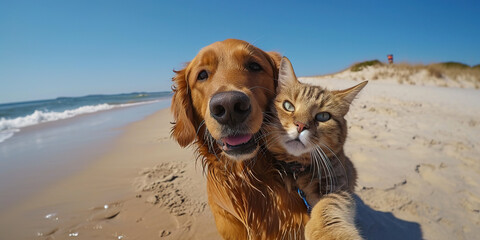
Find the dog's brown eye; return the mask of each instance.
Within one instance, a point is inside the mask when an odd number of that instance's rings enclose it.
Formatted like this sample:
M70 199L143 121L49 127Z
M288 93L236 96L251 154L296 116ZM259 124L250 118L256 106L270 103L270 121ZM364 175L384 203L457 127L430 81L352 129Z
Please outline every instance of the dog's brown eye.
M198 75L197 80L206 80L208 78L208 74L206 70L202 70Z
M257 63L255 62L251 62L247 64L247 68L248 70L253 72L257 72L262 70L262 67Z

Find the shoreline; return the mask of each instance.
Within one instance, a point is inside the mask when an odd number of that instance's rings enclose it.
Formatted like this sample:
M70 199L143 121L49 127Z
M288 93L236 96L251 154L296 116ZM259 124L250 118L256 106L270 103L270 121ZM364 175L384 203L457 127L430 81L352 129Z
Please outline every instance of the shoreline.
M14 138L19 135L23 135L21 133L41 130L51 127L65 126L74 123L81 121L86 118L93 116L111 112L121 111L126 109L145 106L150 105L157 104L162 106L162 108L167 108L169 104L165 105L166 102L170 103L171 97L168 97L146 102L128 103L117 105L110 105L113 107L108 109L103 109L91 112L80 113L69 117L46 121L33 123L29 125L12 129L14 133L13 135L0 142L1 144ZM21 118L25 118L26 116L10 119L5 120L15 120ZM54 112L60 114L63 112ZM119 106L124 105L126 106Z

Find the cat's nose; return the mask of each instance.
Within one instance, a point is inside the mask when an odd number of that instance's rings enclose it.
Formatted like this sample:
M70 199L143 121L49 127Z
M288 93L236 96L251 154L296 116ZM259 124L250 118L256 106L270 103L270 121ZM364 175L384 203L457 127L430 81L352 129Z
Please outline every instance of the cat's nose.
M304 129L308 129L309 127L308 125L299 121L295 121L294 123L297 127L298 134L299 133L301 133Z

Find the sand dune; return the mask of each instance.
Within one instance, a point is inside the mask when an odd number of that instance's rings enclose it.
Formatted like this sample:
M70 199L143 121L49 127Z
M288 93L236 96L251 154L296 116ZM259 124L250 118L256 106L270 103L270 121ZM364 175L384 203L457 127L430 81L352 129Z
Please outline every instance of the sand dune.
M364 67L358 67L354 70L349 68L334 74L319 77L317 78L323 79L363 80L369 80L374 81L395 83L409 85L432 86L468 88L480 89L480 70L467 67L451 66L444 64L435 64L427 65L402 63L398 64L387 65L378 63L380 64Z

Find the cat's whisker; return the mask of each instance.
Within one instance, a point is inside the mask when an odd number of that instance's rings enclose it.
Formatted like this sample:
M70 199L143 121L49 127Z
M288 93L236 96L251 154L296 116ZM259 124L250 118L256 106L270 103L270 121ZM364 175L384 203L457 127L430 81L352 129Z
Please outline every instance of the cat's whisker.
M327 187L328 189L328 181L327 177L328 177L327 171L325 167L322 166L324 166L324 162L323 158L319 152L315 150L314 152L317 157L315 158L319 160L318 162L319 164L319 179L320 185L321 187L322 180L320 168L321 166L321 171L322 169L325 174L325 182L326 186L325 187L326 191L325 194L329 193L328 192Z
M259 136L257 136L257 138L260 143L260 149L259 154L261 154L265 155L271 145L277 142L277 141L280 137L279 135L273 138L270 138L271 135L276 133L280 131L275 131L267 132L266 130L262 129L261 128Z
M312 162L315 163L317 172L318 172L318 180L320 181L322 177L322 169L324 173L325 172L323 166L322 160L320 156L316 151L314 148L312 152L311 150L311 156L313 157Z
M321 194L322 192L322 171L320 170L324 169L321 167L321 162L322 160L320 156L315 150L315 148L318 146L311 140L309 140L309 143L314 147L313 151L310 152L311 160L312 164L316 164L317 167L316 168L318 173L319 191ZM315 175L315 167L312 174L312 179ZM326 171L325 174L326 176Z
M333 184L331 189L332 193L338 185L337 172L336 174L335 169L332 163L332 162L327 155L323 150L324 149L319 148L320 150L328 160L328 165L332 173L332 180Z
M331 166L331 165L330 161L326 155L320 147L316 147L317 152L320 154L323 160L325 168L328 173L328 179L330 190L330 192L333 192L333 188L336 183L335 183L336 181L335 180L336 176L334 176L334 172Z
M272 145L277 143L281 138L281 136L277 136L273 138L268 140L268 142L266 144L266 148L270 148Z
M322 169L323 171L323 175L325 175L325 179L327 174L326 170L321 166L323 165L322 162L321 155L320 157L319 153L315 152L316 157L317 161L317 167L319 174L318 179L320 188L322 185ZM327 184L326 181L325 184ZM326 185L325 188L326 190ZM326 191L325 194L327 193Z
M274 110L275 111L273 111L267 110L263 111L263 113L267 113L272 115L271 116L269 116L273 118L275 115L276 111Z
M318 176L319 188L320 193L321 193L322 185L321 177L322 175L321 171L320 164L318 161L318 158L315 151L313 151L309 154L311 155L311 160L313 172L312 175L311 180L312 182L315 176L315 169L317 170Z
M254 90L252 89L258 88L266 90L274 94L275 94L275 92L267 88L259 86L255 86L248 89L250 90Z
M275 126L275 124L279 124L274 120L276 119L272 119L264 118L264 122L263 123L267 126Z
M272 140L268 137L272 135L278 135L273 139L276 139L280 137L281 137L281 132L277 131L271 131L269 132L259 132L261 133L260 136L257 137L260 139L265 139L265 141L269 141L270 139L270 141Z
M258 137L259 139L263 139L271 135L276 134L278 133L271 131L273 132L263 133L259 136Z
M342 162L338 157L329 146L321 142L319 143L321 144L331 152L335 157L340 164L340 167L341 165L343 171L343 175L345 176L347 184L349 183L349 181L347 171L345 167Z
M327 167L329 170L330 174L329 176L330 188L329 192L331 193L334 192L335 187L336 189L337 183L337 178L334 171L331 166L331 163L327 163ZM328 159L327 161L329 161Z
M313 182L315 174L315 158L312 153L311 151L310 153L310 161L311 169L311 173L312 177L311 175L310 183Z

